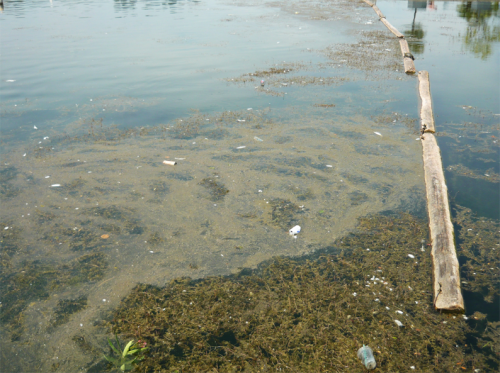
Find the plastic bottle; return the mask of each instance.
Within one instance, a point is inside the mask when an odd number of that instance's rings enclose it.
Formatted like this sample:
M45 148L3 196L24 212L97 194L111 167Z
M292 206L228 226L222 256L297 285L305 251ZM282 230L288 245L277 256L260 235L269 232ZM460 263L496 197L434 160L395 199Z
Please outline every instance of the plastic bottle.
M363 365L369 370L375 369L376 367L376 361L375 361L372 349L368 346L362 345L364 346L360 348L357 353L358 358L362 361Z

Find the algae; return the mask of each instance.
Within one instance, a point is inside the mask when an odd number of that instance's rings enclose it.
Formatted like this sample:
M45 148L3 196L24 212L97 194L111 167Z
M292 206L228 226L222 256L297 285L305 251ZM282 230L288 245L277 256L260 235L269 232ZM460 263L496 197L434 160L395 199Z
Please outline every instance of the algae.
M136 369L143 372L156 371L180 372L199 371L236 372L240 371L339 372L362 370L355 351L365 343L374 349L378 372L410 372L413 366L416 371L435 372L481 369L485 371L498 368L498 322L490 322L484 317L439 313L432 308L431 261L427 240L428 234L427 223L408 214L393 215L389 214L360 218L357 230L328 247L316 248L315 253L303 258L274 258L253 270L245 269L234 275L225 277L210 277L195 281L188 278L177 278L163 288L140 284L122 302L109 325L110 329L126 338L141 338L151 346L151 355ZM460 215L462 224L470 221L470 216ZM476 325L479 321L485 324L480 330ZM499 265L497 257L488 259ZM396 325L395 320L401 321L403 328Z

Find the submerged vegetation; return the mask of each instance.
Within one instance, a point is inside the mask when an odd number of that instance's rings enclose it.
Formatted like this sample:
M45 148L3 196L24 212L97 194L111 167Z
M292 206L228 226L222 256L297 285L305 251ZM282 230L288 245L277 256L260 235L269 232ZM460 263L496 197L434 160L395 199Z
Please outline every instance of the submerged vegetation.
M163 288L140 284L122 302L110 323L112 331L127 338L140 338L149 344L151 353L137 368L140 372L188 372L195 371L236 372L240 371L341 372L362 369L355 353L364 343L374 350L378 371L393 372L421 371L430 372L443 372L497 369L500 361L497 349L499 341L499 315L475 313L471 316L439 313L433 310L430 247L427 243L427 223L408 214L397 216L374 216L360 219L357 231L306 258L274 258L253 270L245 270L228 277L211 277L195 281L188 278L178 278ZM470 270L484 271L488 265L495 269L498 278L499 254L490 247L498 242L498 223L491 221L476 221L467 210L459 209L457 223L460 257L466 257L461 276L467 277ZM484 285L491 283L490 278L478 276L467 280L465 288L483 295L485 300L498 302L498 293ZM482 239L468 235L473 224L482 224L481 230L486 232Z

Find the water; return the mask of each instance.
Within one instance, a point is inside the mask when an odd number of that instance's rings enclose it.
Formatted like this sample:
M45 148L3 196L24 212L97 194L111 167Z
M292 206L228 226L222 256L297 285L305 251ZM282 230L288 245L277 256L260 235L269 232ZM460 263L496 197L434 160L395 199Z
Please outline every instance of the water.
M450 194L456 203L472 209L482 216L499 219L500 196L498 186L499 164L499 152L500 92L499 88L500 74L498 67L500 60L499 38L500 32L500 14L498 2L436 2L427 6L422 2L386 1L378 1L377 5L392 24L408 38L411 51L415 57L416 69L429 71L437 132Z
M88 355L73 351L71 339L77 330L94 340L101 340L94 327L138 281L161 285L173 278L188 275L194 278L234 272L241 267L252 267L275 255L301 255L325 246L354 228L358 217L390 210L405 210L425 215L424 185L418 129L416 79L403 74L398 42L376 20L374 12L363 4L340 2L237 3L212 1L8 1L0 18L2 53L0 91L2 167L0 171L2 200L2 294L2 345L5 357L22 352L24 359L10 366L11 371L48 370L54 363L80 370L88 361ZM417 68L430 71L437 126L451 197L485 216L498 216L498 192L498 109L497 71L498 41L491 41L488 55L464 48L456 34L446 36L434 30L435 40L426 41L436 20L419 11L416 18L428 33L411 45ZM413 14L403 2L378 2L382 11L400 31L411 26ZM54 324L59 299L85 299L86 307L65 321ZM438 8L439 24L461 30L470 27L451 4ZM288 235L288 229L298 224L303 228L296 240ZM498 25L497 10L486 21ZM450 55L461 63L449 69ZM162 160L177 160L177 166L165 166ZM464 167L474 175L462 176ZM419 55L412 45L422 45Z

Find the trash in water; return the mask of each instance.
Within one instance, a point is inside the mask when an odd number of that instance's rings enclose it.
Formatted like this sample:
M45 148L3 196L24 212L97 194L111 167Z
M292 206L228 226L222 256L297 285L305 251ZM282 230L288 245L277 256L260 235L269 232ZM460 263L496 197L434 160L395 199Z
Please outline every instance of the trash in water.
M35 124L34 129L38 129Z
M362 345L364 346L360 348L357 353L358 358L361 359L361 360L363 364L366 368L367 369L371 370L376 368L376 363L374 358L372 349L368 346Z
M60 184L52 184L51 187L59 187L62 185Z
M247 147L245 146L240 146L235 149L242 149Z
M238 122L245 122L245 120L237 119Z
M334 167L331 165L326 165L326 167L330 168Z
M403 327L403 324L398 320L394 320L394 321L398 326L399 327Z
M15 82L15 80L4 80L7 82Z
M177 162L173 161L169 161L165 160L164 159L163 164L168 165L169 165L173 166L177 164Z
M263 140L256 136L255 135L254 140L259 141L261 141L262 143Z
M289 230L289 234L292 236L296 236L301 231L301 227L298 225L295 226Z
M378 132L375 132L373 133L379 136L382 136L382 134Z
M265 84L265 80L261 80L260 82L261 86L264 86Z
M409 257L413 259L415 258L414 255L410 254L408 254L408 258Z

